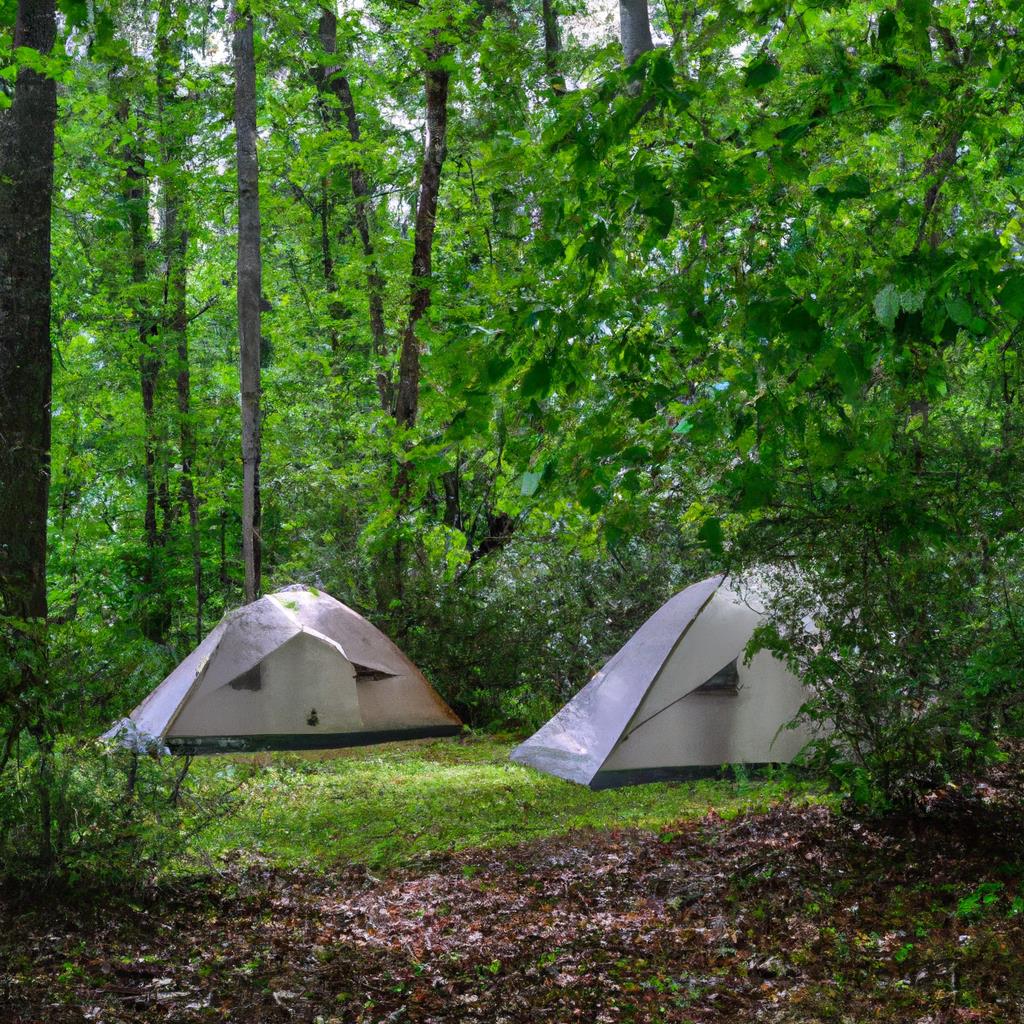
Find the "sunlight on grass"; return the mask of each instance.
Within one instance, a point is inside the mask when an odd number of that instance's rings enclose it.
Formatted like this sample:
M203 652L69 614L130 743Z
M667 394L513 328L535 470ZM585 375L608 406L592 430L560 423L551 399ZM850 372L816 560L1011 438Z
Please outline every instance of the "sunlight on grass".
M195 853L211 862L229 855L263 858L278 866L326 867L350 862L376 867L398 866L438 852L500 845L557 834L581 827L610 828L635 826L659 830L680 819L703 815L712 809L724 818L749 810L761 810L787 797L806 803L822 799L813 785L782 776L767 779L647 785L598 793L508 762L511 743L474 738L421 744L391 745L306 757L294 754L255 755L249 758L199 758L193 767L196 777L235 781L244 800L236 813L217 822L197 840Z

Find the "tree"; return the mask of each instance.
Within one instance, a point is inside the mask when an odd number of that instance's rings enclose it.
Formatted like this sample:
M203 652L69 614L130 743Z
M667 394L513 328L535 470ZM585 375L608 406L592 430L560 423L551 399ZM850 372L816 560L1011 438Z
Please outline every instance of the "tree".
M640 55L654 48L650 25L648 0L619 0L620 30L620 40L627 65L634 63Z
M558 22L558 15L554 5L554 0L542 0L542 11L545 63L547 70L549 84L556 96L564 92L566 88L564 76L561 71L559 61L562 48Z
M0 114L0 294L0 611L7 621L2 621L4 695L2 702L14 719L6 724L9 743L0 758L5 761L11 736L28 723L39 731L45 704L41 701L30 709L21 700L46 681L47 555L47 524L50 469L52 359L50 333L51 285L51 207L57 103L55 80L29 61L18 65L11 106ZM56 39L56 18L54 0L19 0L12 45L35 51L45 61Z
M260 489L261 429L260 394L262 267L260 244L259 174L256 125L256 75L252 10L236 8L234 12L235 115L238 197L237 295L242 423L241 435L243 472L242 541L245 598L249 603L259 597L261 568L261 512Z
M1019 31L1020 12L1002 4L979 19L958 3L876 12L860 4L816 14L800 33L723 4L687 21L675 47L644 60L644 75L617 70L573 99L549 134L550 152L562 156L564 199L549 205L537 242L538 284L523 304L540 340L524 345L514 376L521 402L536 402L551 442L533 457L586 508L603 517L610 538L630 530L644 501L675 503L682 528L726 565L755 568L774 583L775 624L760 639L791 659L815 694L807 712L837 725L837 738L821 750L826 765L858 799L877 806L914 805L930 787L995 751L998 737L1019 728L1020 621L1024 568L1019 545L1022 432L1020 333L1024 291L1018 222L1020 135L1013 119L1020 72L1004 44ZM546 367L536 357L541 344L554 357Z
M447 151L449 73L445 63L451 52L451 46L437 42L427 53L428 65L424 73L425 119L424 145L416 208L410 299L408 313L403 333L394 414L397 424L407 429L415 425L419 402L420 374L420 343L417 333L418 324L430 306L433 245L442 172Z
M204 593L198 497L194 477L197 443L192 405L187 303L188 212L184 160L187 142L183 112L184 102L177 94L177 84L183 74L184 28L182 13L174 10L169 0L160 0L157 24L157 98L161 163L162 219L162 247L165 270L164 305L161 335L166 339L164 350L174 358L181 475L178 495L187 510L195 608L195 635L197 644L202 638Z

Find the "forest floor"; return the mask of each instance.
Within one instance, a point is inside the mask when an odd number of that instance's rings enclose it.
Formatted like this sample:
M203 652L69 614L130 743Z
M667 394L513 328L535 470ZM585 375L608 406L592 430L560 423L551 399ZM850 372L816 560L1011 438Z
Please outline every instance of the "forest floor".
M275 853L272 828L257 851L212 857L215 867L165 880L146 896L72 906L0 905L0 1020L24 1022L320 1022L331 1024L430 1022L683 1022L724 1024L820 1022L1015 1022L1024 1020L1024 768L1015 763L936 796L927 815L911 820L861 822L803 794L759 807L757 784L745 782L635 788L604 805L597 794L566 786L564 800L581 799L576 816L624 810L632 800L647 807L645 827L555 827L513 843L503 825L496 844L448 849L378 847L386 813L365 840L381 868L330 860L291 864L302 836L283 837ZM533 776L518 769L507 776L506 812L532 798L515 787ZM479 834L473 807L454 803L434 846L466 816ZM399 760L436 756L454 770L462 754L396 755ZM317 778L358 769L328 765L311 773ZM649 820L678 809L674 824ZM375 769L357 770L392 771L387 754ZM265 772L246 785L267 786ZM716 799L732 818L707 804Z

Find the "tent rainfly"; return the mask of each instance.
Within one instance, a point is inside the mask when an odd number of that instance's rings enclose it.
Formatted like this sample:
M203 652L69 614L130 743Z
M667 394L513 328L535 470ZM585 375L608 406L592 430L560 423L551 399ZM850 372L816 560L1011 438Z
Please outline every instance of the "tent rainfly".
M645 782L688 779L709 775L726 763L762 764L790 762L812 737L807 727L786 728L808 696L800 680L776 657L762 650L745 665L743 652L756 626L766 618L752 593L741 593L738 584L720 575L692 585L669 600L624 645L573 699L510 755L514 761L599 790Z
M152 750L166 747L177 753L287 749L319 749L459 734L462 723L397 646L359 614L328 595L311 588L294 586L260 599L226 615L208 636L138 707L104 734L134 747Z

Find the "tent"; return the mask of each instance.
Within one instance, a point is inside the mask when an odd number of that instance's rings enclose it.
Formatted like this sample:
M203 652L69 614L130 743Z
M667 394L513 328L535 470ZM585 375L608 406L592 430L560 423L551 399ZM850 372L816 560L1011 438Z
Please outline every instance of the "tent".
M359 614L321 591L295 585L228 613L193 652L125 718L105 734L132 746L186 753L236 750L315 749L454 735L461 731L461 722L412 663L391 640Z
M786 728L808 696L800 680L778 658L762 650L746 665L743 652L756 626L766 618L754 587L743 586L723 575L689 586L657 610L574 698L511 755L514 761L598 789L655 781L695 778L712 774L725 763L759 764L790 762L812 737L808 727Z

